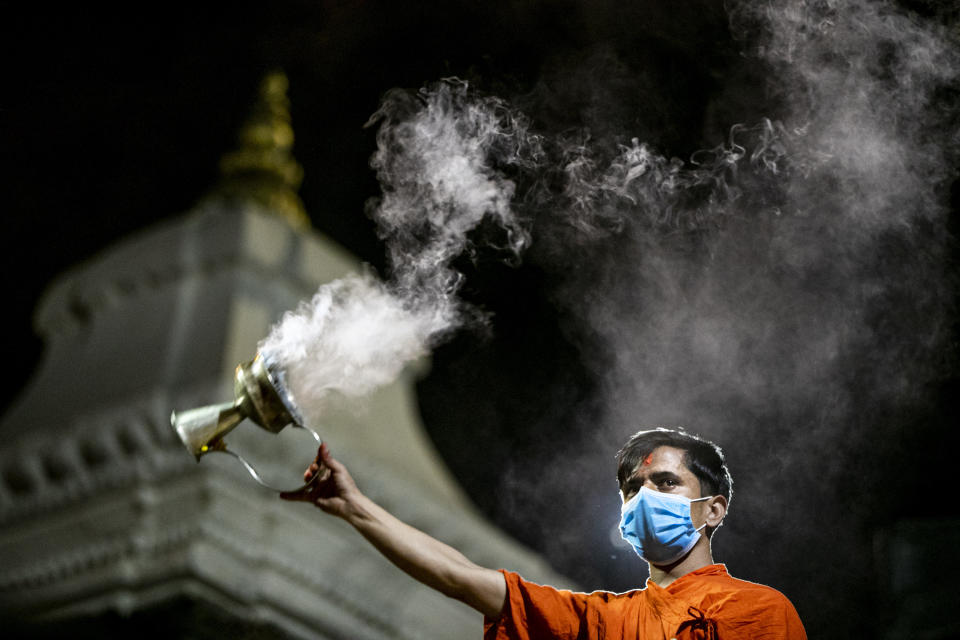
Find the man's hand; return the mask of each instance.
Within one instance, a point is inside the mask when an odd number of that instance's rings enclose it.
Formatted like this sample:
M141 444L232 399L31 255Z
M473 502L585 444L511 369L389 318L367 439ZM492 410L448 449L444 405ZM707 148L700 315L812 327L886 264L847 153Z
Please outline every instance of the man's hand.
M280 497L285 500L311 502L327 513L346 519L351 515L351 509L356 506L361 495L355 483L344 465L331 456L326 443L322 443L315 460L304 473L304 482L309 482L316 473L321 475L300 491L280 493Z
M421 531L400 521L360 492L344 465L332 458L326 445L322 443L316 459L304 473L304 482L309 482L317 474L321 475L301 491L280 493L280 497L285 500L311 502L324 511L342 518L350 524L389 560L416 580L450 597L460 600L491 618L498 617L505 603L507 593L504 577L498 572L475 565L456 550Z

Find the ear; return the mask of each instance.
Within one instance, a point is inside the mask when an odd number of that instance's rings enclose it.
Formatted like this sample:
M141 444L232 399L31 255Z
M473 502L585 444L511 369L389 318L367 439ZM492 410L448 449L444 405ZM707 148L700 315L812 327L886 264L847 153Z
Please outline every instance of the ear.
M726 514L727 510L727 499L721 495L717 495L711 498L706 503L704 514L706 524L710 529L714 529L720 525Z

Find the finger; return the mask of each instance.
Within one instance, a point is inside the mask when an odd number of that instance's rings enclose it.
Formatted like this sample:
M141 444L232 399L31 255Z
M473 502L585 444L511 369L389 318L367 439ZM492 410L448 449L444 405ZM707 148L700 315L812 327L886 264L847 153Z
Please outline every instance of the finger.
M321 444L319 454L319 459L322 464L329 467L329 462L334 461L329 446L325 442Z
M317 460L321 468L325 470L328 476L333 466L331 462L335 464L336 462L331 455L328 445L324 442L319 447Z
M341 463L327 453L327 456L323 459L324 466L328 468L332 472L343 473L346 471L346 467Z

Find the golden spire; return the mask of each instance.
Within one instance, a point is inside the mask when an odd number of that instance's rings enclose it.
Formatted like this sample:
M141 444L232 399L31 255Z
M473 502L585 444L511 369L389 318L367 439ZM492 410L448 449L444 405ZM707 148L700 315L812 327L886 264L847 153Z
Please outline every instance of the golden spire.
M283 71L272 71L262 80L256 102L238 137L238 148L224 155L220 161L221 179L210 196L228 199L251 200L284 217L294 228L309 228L310 222L303 204L296 192L302 182L303 170L291 154L294 138L287 95L288 81Z

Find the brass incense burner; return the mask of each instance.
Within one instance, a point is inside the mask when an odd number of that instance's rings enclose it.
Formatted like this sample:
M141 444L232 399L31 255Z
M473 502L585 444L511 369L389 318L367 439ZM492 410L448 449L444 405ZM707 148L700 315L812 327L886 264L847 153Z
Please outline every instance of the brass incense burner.
M258 353L253 360L237 366L234 381L234 401L171 413L171 425L189 452L199 461L202 456L214 452L226 453L238 459L257 482L266 487L278 491L297 491L309 485L289 490L281 490L267 484L250 464L241 456L227 448L224 436L235 428L246 418L267 431L277 433L289 425L309 431L319 445L321 440L318 434L303 424L303 419L282 382L282 375L270 366L262 354Z

